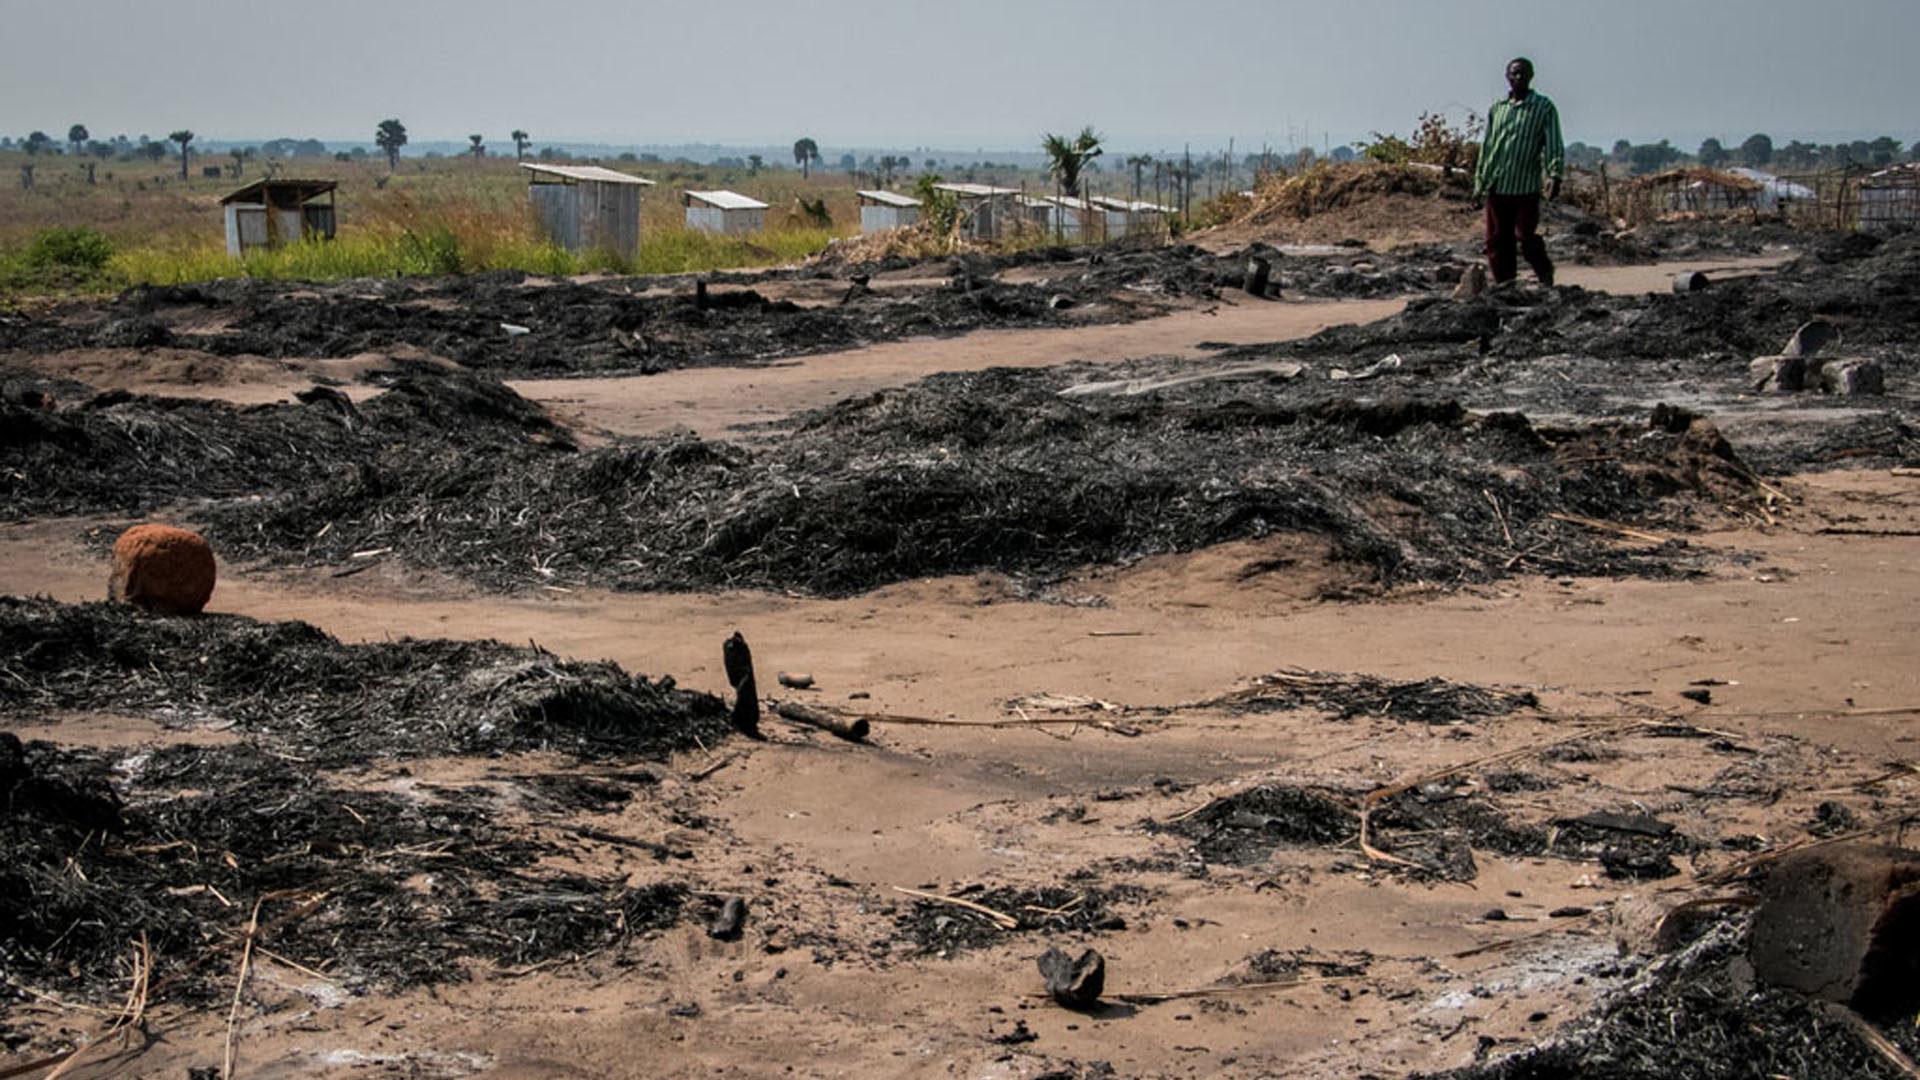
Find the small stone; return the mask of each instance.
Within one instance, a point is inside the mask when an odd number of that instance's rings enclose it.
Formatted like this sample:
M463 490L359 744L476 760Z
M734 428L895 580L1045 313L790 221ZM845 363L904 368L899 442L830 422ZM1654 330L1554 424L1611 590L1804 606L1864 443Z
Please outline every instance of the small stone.
M1047 992L1059 1003L1070 1008L1084 1009L1096 1006L1104 989L1104 960L1096 950L1086 949L1076 961L1058 948L1050 948L1038 958L1038 968L1045 981Z
M113 547L109 597L116 602L137 605L162 614L196 614L202 611L214 588L216 575L215 557L205 539L194 532L167 525L149 524L131 527L119 537Z
M727 898L718 914L708 926L706 931L709 936L717 940L731 941L740 937L747 917L747 905L745 899L738 896Z
M1481 264L1473 264L1461 275L1451 297L1456 300L1470 300L1479 297L1487 289L1487 268Z

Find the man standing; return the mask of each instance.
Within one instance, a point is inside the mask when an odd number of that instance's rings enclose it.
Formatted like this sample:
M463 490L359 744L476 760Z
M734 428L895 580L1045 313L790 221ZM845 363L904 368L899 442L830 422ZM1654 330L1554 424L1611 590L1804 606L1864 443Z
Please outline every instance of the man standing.
M1547 199L1557 199L1564 170L1564 148L1557 110L1550 100L1530 87L1534 71L1530 59L1516 58L1505 69L1510 92L1491 106L1474 178L1474 194L1486 200L1486 254L1494 284L1512 281L1517 275L1516 245L1543 285L1553 285L1554 271L1538 229L1543 173L1547 178Z

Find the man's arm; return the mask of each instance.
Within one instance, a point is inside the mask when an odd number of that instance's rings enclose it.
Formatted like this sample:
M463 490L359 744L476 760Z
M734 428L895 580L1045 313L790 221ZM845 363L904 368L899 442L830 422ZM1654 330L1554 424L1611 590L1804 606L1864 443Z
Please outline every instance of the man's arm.
M1548 178L1547 196L1550 201L1557 199L1565 170L1565 151L1557 107L1551 107L1548 112L1543 137L1542 153L1545 173Z

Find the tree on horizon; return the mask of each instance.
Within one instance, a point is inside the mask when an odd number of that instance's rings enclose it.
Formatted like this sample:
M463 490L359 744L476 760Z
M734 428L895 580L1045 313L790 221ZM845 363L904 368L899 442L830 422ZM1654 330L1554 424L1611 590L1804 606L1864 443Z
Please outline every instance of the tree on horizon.
M516 161L522 161L525 157L525 151L531 140L528 132L522 129L516 129L511 132L510 137L515 144L516 150Z
M67 138L73 149L75 155L81 153L83 145L90 137L90 133L85 125L77 123L70 126Z
M820 153L816 142L810 137L803 137L795 141L793 148L794 158L801 168L804 180L810 178L810 167L812 163L820 160Z
M180 129L169 134L168 140L180 144L181 166L181 177L183 181L189 179L189 144L195 139L195 133L188 129Z
M379 122L374 140L387 156L390 174L397 168L397 160L400 150L408 141L406 129L399 119L391 118Z
M484 136L481 134L470 134L469 138L472 144L470 150L474 158L478 160L484 156L485 148L483 141Z

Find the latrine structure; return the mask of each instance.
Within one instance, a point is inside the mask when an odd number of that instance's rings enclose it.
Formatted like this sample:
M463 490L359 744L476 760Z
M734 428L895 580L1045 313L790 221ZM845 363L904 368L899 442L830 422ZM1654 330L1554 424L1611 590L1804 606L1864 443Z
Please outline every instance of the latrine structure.
M1920 163L1909 163L1874 172L1860 179L1858 191L1858 228L1877 232L1896 225L1920 226Z
M524 162L520 166L527 171L529 196L540 231L546 239L573 252L608 250L630 260L638 253L641 193L652 181L595 165L558 165Z
M768 204L730 190L697 191L687 190L682 193L682 201L686 208L685 221L688 228L726 235L741 235L764 230Z
M911 225L920 220L922 201L890 190L856 190L861 220L861 230L863 235Z
M235 257L254 250L266 250L312 238L331 240L335 235L337 222L335 198L337 182L328 180L264 179L248 184L221 199L224 214L227 252ZM324 194L326 202L318 201Z
M937 183L933 188L953 195L959 206L963 231L978 239L995 240L1019 227L1027 219L1020 203L1021 192L1016 189L973 183Z

